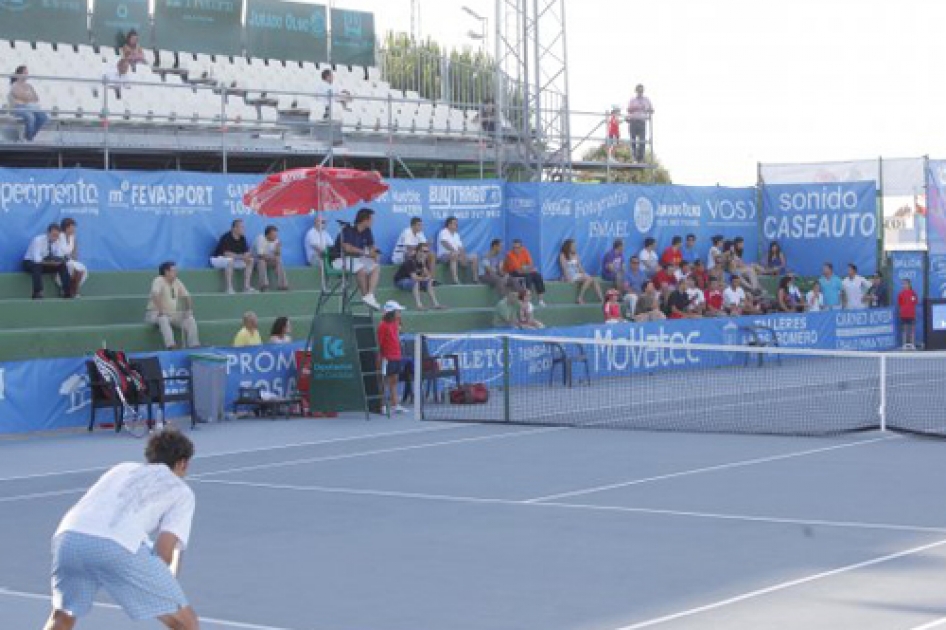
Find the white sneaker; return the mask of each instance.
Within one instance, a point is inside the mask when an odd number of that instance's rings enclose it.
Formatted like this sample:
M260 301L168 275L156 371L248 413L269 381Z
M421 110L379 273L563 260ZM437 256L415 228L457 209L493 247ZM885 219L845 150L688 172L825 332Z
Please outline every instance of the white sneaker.
M256 289L252 287L246 289L245 293L250 294L256 294L260 292Z
M545 300L539 300L538 302L538 306L543 308L547 307L547 304L543 301Z
M363 301L366 305L375 310L380 310L380 305L373 294L368 294L363 297Z
M394 411L397 414L403 414L410 413L410 410L401 406L402 405L399 405L395 406Z

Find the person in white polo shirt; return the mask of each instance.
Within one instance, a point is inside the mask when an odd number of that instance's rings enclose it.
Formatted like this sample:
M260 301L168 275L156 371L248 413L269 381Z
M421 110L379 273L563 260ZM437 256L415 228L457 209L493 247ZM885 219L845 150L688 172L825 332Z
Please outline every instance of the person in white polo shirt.
M473 283L478 282L478 257L474 254L468 254L465 250L458 229L458 219L450 216L445 222L445 226L440 232L437 239L437 256L439 261L448 264L450 269L453 284L460 284L459 273L459 266L469 268Z
M865 301L865 297L870 288L870 282L858 274L858 269L856 265L852 263L848 265L848 274L843 280L841 284L843 308L854 310L864 309L869 306Z
M419 217L413 217L410 221L409 227L405 228L399 236L392 254L392 264L401 265L407 260L412 259L417 247L428 242L423 230L423 220ZM436 269L436 257L432 250L427 260L428 268L432 271Z
M52 613L44 630L71 630L79 619L91 611L97 592L102 589L135 621L157 619L169 628L184 630L198 630L198 617L188 602L176 578L178 554L188 546L195 507L195 494L184 481L195 449L191 440L174 428L151 435L145 450L146 463L121 463L108 470L65 515L55 532L52 543Z
M269 225L264 228L264 233L256 237L254 245L254 251L257 263L260 289L266 291L269 286L269 268L274 269L277 280L277 286L279 290L289 290L288 281L281 254L282 250L277 227L273 225Z
M307 264L311 266L321 267L324 262L325 253L332 247L334 240L325 227L325 219L321 216L316 216L313 226L306 233L304 240L304 246Z
M751 313L753 309L742 286L740 277L733 275L729 286L723 291L723 301L724 309L731 315L736 316Z

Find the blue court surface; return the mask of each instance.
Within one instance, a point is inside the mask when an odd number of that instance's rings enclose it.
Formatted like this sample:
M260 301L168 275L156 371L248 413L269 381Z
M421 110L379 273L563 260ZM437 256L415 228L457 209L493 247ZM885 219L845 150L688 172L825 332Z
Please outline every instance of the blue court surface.
M704 434L417 422L402 418L334 420L251 421L202 426L194 435L198 451L190 478L198 503L191 549L184 558L181 582L207 628L255 630L477 630L796 629L922 630L946 625L946 443L873 431L818 438ZM0 441L0 629L40 629L48 612L50 537L63 513L108 465L140 458L143 441L104 432ZM156 623L132 623L103 596L93 613L76 627L98 630L159 627Z

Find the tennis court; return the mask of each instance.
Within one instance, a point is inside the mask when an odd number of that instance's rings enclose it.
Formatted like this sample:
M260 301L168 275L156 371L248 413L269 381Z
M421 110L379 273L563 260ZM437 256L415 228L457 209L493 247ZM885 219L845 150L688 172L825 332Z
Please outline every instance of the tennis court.
M331 421L236 422L202 427L194 436L198 450L191 477L198 504L191 550L185 555L182 581L206 628L321 630L515 629L574 630L630 630L640 628L838 628L915 630L946 626L942 576L946 565L945 458L943 442L874 431L813 438L531 427L345 418ZM48 612L49 538L62 514L107 465L140 457L142 441L102 434L0 441L0 627L39 628ZM102 630L157 626L132 623L105 600L80 627Z

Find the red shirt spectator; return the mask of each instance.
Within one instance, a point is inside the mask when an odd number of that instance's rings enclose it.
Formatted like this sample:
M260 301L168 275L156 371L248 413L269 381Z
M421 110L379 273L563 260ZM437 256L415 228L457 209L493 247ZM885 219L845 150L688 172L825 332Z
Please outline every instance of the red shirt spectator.
M399 335L399 324L397 320L392 321L383 321L379 324L377 334L378 338L379 350L381 358L390 361L400 361L402 357Z
M674 287L677 285L677 280L673 272L665 266L660 268L653 278L652 281L654 282L655 288L659 291L664 285Z
M682 251L676 246L672 245L664 250L660 260L661 264L666 265L673 265L678 267L683 263Z
M916 316L916 308L919 300L915 291L911 288L905 288L899 292L897 300L899 309L900 319L915 320Z
M607 133L607 137L616 139L620 138L620 120L618 114L612 113L608 121Z
M695 264L693 267L689 275L697 288L705 292L709 285L709 276L702 264Z
M707 308L712 311L723 311L723 293L718 288L704 291L705 300L707 305Z

